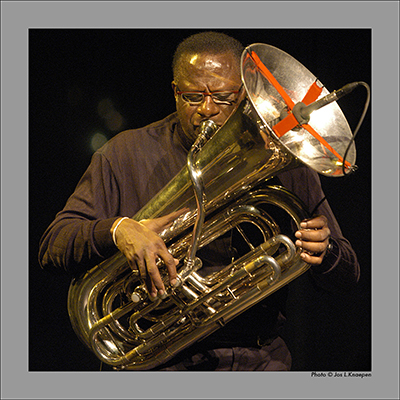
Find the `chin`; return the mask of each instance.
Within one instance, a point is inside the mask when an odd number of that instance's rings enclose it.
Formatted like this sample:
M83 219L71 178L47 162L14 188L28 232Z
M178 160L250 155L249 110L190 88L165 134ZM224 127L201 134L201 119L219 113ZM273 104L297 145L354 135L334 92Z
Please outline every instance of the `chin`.
M187 135L187 136L191 142L192 140L193 144L194 142L197 138L198 137L200 132L200 128L199 126L195 126Z

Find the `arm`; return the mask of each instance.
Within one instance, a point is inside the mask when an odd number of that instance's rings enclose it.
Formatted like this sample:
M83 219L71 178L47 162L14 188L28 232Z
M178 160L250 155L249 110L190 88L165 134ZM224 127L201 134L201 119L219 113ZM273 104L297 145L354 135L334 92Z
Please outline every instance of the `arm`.
M119 249L126 257L131 269L138 269L151 294L154 298L159 290L161 296L165 288L156 264L157 258L161 258L166 265L171 283L176 277L176 261L168 251L163 241L158 234L183 212L181 211L158 218L139 222L129 218L121 220L121 216L131 216L137 211L133 206L136 193L132 185L123 183L117 184L124 179L117 179L106 157L100 153L96 153L93 157L91 164L81 179L72 195L68 200L65 206L45 232L40 242L39 261L42 268L59 268L75 274L84 271L109 257ZM129 199L128 206L121 200L119 196Z
M117 182L107 160L100 154L96 153L93 157L89 167L80 180L74 192L68 200L63 210L57 214L55 219L46 230L40 241L39 262L43 268L58 268L74 273L81 271L94 265L110 256L117 250L113 243L110 233L111 226L118 217L119 207L119 192Z
M350 289L359 281L360 269L357 257L350 243L344 236L327 200L324 200L315 212L318 216L314 215L311 219L302 223L301 228L296 234L297 239L296 244L303 249L302 258L311 264L310 272L314 279L321 287L333 291ZM279 177L283 185L297 195L305 203L310 213L324 196L318 174L305 166L294 170L282 173ZM326 251L329 241L332 247L328 255Z
M181 215L186 210L179 210L165 216L153 219L143 220L138 222L128 218L120 218L115 221L111 228L111 233L116 245L125 256L129 264L132 269L138 269L141 277L146 283L147 290L152 297L163 296L165 290L165 286L156 263L158 256L162 259L168 272L170 284L174 286L177 282L177 272L176 267L179 261L171 256L164 242L158 234L163 230L171 225L173 221Z

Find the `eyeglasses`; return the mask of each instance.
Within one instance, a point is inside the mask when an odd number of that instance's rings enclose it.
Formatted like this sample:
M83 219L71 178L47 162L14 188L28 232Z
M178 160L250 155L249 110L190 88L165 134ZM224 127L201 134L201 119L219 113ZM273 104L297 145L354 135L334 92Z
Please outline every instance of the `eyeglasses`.
M212 100L217 104L221 104L230 105L234 104L237 100L237 94L242 90L243 83L238 90L232 91L223 91L205 92L183 91L179 91L177 88L176 94L181 96L182 100L192 105L197 105L201 104L204 100L205 96L211 96Z

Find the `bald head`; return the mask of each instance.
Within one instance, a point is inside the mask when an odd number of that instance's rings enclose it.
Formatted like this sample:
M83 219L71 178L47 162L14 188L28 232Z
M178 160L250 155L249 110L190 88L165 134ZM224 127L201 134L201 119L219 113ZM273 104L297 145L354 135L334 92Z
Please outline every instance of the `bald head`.
M175 52L172 65L174 81L178 83L180 79L185 72L184 69L189 65L194 65L197 59L200 54L205 55L205 54L212 55L229 54L234 64L229 67L236 68L240 75L240 60L244 47L239 41L223 33L210 31L212 32L203 32L192 35L179 44Z

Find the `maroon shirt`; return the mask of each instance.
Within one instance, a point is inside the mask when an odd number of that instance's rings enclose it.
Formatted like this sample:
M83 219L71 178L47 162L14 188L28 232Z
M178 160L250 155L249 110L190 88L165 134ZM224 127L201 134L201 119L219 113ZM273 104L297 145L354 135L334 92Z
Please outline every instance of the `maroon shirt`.
M80 273L109 257L117 251L110 232L112 224L120 216L133 216L186 165L187 151L181 143L178 133L178 120L175 113L162 120L140 129L124 131L117 135L93 155L91 163L79 182L74 192L43 235L40 245L39 261L43 268L59 268L74 273ZM353 286L359 280L359 267L356 255L350 244L344 237L327 201L324 201L318 209L318 214L324 214L328 219L334 246L333 250L320 266L314 266L307 271L320 286L333 291L346 289ZM266 299L270 305L267 313L260 303L238 317L203 342L211 348L239 343L251 345L259 330L272 331L278 315L279 291ZM317 173L304 166L277 175L280 183L299 197L311 212L324 196ZM263 326L257 316L261 309L264 314ZM217 252L224 246L215 246ZM255 321L257 326L249 328ZM249 332L255 333L251 338Z
M178 133L178 120L175 112L164 119L140 129L124 131L117 135L93 155L91 163L79 182L74 192L68 200L63 210L59 212L42 237L40 244L39 262L43 268L52 267L60 268L73 272L83 271L109 257L117 250L112 240L110 229L114 221L121 216L133 216L160 190L177 174L186 163L187 151L181 143ZM327 201L324 201L318 209L318 214L324 214L328 219L334 246L332 253L321 266L315 266L310 269L320 283L331 286L352 284L359 279L359 267L356 256L350 244L343 236L338 223ZM313 209L324 196L317 173L304 166L278 175L280 182L302 200L309 210Z

